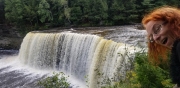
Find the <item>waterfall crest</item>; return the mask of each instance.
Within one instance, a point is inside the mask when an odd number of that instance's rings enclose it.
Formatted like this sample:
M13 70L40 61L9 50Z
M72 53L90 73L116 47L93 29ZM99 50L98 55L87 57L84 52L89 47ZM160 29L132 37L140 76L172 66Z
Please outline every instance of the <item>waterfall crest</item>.
M57 71L63 71L63 72L74 76L79 80L84 81L88 80L88 84L90 88L100 88L101 84L104 84L105 80L110 79L114 81L121 80L124 76L126 71L130 65L129 61L133 60L133 56L134 54L138 49L134 47L127 45L128 44L119 43L109 40L103 38L95 35L86 34L68 33L63 32L61 33L41 33L29 32L25 37L22 42L19 54L19 58L21 62L22 63L34 68L39 69L49 69ZM85 77L86 75L88 78L87 80ZM130 57L125 56L128 54ZM119 75L121 72L121 76Z

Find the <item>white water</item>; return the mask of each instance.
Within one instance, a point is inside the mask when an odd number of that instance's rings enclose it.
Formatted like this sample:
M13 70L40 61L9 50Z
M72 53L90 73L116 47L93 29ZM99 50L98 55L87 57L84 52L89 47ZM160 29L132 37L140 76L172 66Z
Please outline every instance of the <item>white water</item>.
M11 66L11 69L19 69L17 68L25 69L26 72L35 75L40 75L39 77L49 74L53 72L63 72L67 75L71 77L68 79L71 83L73 85L79 86L81 88L87 88L86 84L90 88L100 88L100 86L104 85L107 79L111 79L113 81L117 81L123 79L125 75L127 70L129 70L129 66L131 65L130 61L133 61L134 55L135 52L139 50L138 48L121 43L119 43L109 40L107 40L101 37L94 35L85 34L69 33L61 32L63 33L39 33L31 32L27 34L23 40L18 57L12 61L12 59L9 60L5 59L0 59L4 63L0 63L1 67L1 68L9 66ZM14 63L8 63L10 61ZM85 81L87 80L88 82Z

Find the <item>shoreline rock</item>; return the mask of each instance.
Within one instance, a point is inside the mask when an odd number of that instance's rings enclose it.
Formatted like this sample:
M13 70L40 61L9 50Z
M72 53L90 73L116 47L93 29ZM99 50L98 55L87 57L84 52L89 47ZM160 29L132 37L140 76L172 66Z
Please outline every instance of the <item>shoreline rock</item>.
M15 50L19 50L22 40L22 38L18 38L4 37L0 37L0 50L9 50L14 49Z
M74 32L87 33L87 32L91 34L92 33L102 36L108 39L113 39L118 41L116 42L120 42L118 40L122 39L122 37L128 37L130 36L123 34L122 34L125 30L129 30L126 28L132 28L137 29L137 31L142 31L143 29L142 25L138 24L134 25L130 25L118 26L102 27L88 27L72 28L60 28L60 27L48 29L49 30L40 30L39 32L56 32L69 31ZM0 25L0 50L10 50L12 49L19 50L24 37L20 35L20 33L18 32L16 28L4 26L2 25ZM129 33L133 32L134 34L134 31L131 31L127 33L131 34ZM143 36L141 37L144 37L144 35L140 34L138 34ZM130 41L132 40L127 40L127 38L126 39L126 41ZM112 35L110 38L109 35ZM121 36L121 35L125 35L126 36ZM143 39L142 43L145 40ZM38 30L36 31L34 32L38 32L38 31ZM139 33L141 32L137 32ZM139 38L138 36L137 38ZM124 41L125 43L125 40Z
M19 50L21 43L23 38L21 37L19 32L14 28L13 27L9 27L5 25L0 24L0 50L4 50L2 49L7 50L9 50L14 49Z

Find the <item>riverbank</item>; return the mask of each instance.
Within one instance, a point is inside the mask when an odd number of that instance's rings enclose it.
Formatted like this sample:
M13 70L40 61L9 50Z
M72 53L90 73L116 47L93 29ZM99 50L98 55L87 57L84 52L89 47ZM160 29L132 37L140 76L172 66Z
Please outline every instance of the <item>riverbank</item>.
M0 50L9 50L13 49L14 50L18 50L20 47L22 40L22 38L18 38L8 37L0 37Z
M9 27L5 25L0 24L0 50L7 50L14 49L18 50L19 49L23 38L17 30L16 28L10 27Z
M143 47L144 45L145 38L145 34L141 25L139 24L135 24L137 25L128 25L120 26L102 27L87 27L69 28L54 28L46 30L42 30L39 32L61 32L65 31L77 33L82 33L93 34L104 37L106 39L110 39L116 42L119 42L138 45L134 43L143 43ZM0 26L0 50L19 50L23 39L23 35L22 37L20 34L16 29L16 28L5 27L1 25Z

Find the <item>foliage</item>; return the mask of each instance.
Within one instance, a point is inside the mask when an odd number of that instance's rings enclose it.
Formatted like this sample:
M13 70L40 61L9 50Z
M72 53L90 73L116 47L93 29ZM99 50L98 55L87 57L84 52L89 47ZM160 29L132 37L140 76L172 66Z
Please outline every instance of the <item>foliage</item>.
M111 19L112 18L111 20L113 21L115 25L124 24L130 23L131 22L136 20L138 19L136 19L138 15L137 14L136 7L135 0L125 0L127 1L121 0L113 0L115 1L110 3L112 3L109 9L109 14Z
M4 23L5 19L5 15L3 14L5 14L4 7L4 0L0 0L0 15L1 21L0 19L0 24Z
M147 54L143 53L141 53L143 54L139 53L136 55L135 62L135 71L137 75L137 79L139 83L140 83L142 88L148 88L146 87L151 88L172 88L172 84L170 83L171 81L170 82L169 71L168 64L166 63L162 63L161 65L157 66L152 65L147 59Z
M67 13L67 12L66 10L62 9L64 5L63 2L62 2L55 0L28 0L30 1L24 0L5 0L5 15L7 22L12 24L18 27L19 28L23 29L25 27L30 26L34 28L35 29L31 29L31 31L40 29L41 26L45 26L49 23L53 25L58 25L56 24L62 22L63 18L66 17ZM65 12L66 12L66 14L64 13ZM63 12L63 15L60 14L62 14Z
M7 18L2 21L12 25L13 25L19 28L27 31L38 30L45 27L42 26L48 27L47 28L63 26L67 27L76 26L110 26L128 24L140 22L144 14L157 7L159 7L165 5L169 5L177 7L180 7L180 1L178 0L124 0L73 0L0 0L0 7L5 8L3 9L5 10L1 9L0 10L2 14L0 16L3 18ZM31 26L32 30L27 30L29 26Z
M11 22L15 22L14 21L20 22L22 19L22 15L21 17L22 11L22 9L20 9L22 6L21 2L18 0L5 0L5 8L6 14L5 15L7 20Z
M136 53L134 65L134 69L131 69L133 70L127 72L126 77L124 80L114 83L114 85L108 85L102 88L172 88L174 84L171 83L171 80L169 76L169 71L168 64L166 63L162 63L161 65L157 66L155 66L149 62L148 61L147 57L148 57L146 53L144 52L140 52Z
M43 0L39 3L38 10L39 11L37 11L40 16L40 20L42 23L46 21L46 19L49 21L53 20L52 19L51 12L48 10L50 7L49 3L45 0Z
M48 77L40 81L39 82L38 84L43 87L46 88L69 88L70 84L70 83L67 82L67 77L64 76L64 73L60 72L62 73L54 73L54 75L50 77Z

